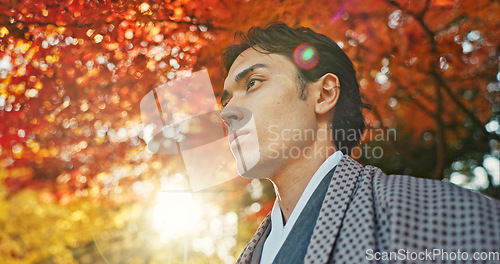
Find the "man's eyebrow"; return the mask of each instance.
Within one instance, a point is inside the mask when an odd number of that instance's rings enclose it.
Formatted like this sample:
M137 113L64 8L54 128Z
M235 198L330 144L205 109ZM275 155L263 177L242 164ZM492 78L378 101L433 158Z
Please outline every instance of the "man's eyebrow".
M238 82L242 79L250 72L258 68L267 68L268 66L264 64L255 64L249 67L237 74L235 78L235 82L239 83Z

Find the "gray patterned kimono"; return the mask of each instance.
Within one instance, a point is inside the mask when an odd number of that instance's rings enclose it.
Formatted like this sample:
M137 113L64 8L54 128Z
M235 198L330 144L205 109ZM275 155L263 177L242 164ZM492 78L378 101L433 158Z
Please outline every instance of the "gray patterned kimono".
M449 183L400 175L386 175L378 168L371 166L364 167L349 157L345 155L337 166L329 172L312 195L277 255L273 263L416 263L499 263L500 239L500 202ZM238 259L236 263L259 263L263 244L272 227L269 213Z

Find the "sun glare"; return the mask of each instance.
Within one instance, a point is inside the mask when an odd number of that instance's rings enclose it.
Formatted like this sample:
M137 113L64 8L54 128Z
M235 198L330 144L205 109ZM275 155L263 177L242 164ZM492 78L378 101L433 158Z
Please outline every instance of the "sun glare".
M201 202L196 200L191 193L185 192L159 192L157 196L157 203L153 211L153 228L159 233L161 241L165 243L172 239L182 238L181 237L199 232L200 223L203 208Z

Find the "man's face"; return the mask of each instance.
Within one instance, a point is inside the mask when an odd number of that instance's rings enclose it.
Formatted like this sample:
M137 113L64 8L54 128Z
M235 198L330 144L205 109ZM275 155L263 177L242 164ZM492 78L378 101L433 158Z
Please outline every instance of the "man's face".
M222 103L225 107L221 114L229 128L229 138L231 150L237 161L239 175L250 178L270 178L284 166L298 158L303 158L302 151L304 147L311 145L313 140L311 134L314 135L317 129L317 123L313 96L308 96L305 100L299 99L300 91L297 74L297 69L293 62L285 56L277 54L265 54L250 48L240 54L232 65L224 84L224 92L222 98Z

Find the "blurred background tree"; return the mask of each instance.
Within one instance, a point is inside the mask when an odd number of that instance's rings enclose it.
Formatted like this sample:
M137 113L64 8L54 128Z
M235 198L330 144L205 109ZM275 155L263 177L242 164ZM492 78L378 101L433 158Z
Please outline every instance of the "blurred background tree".
M201 193L168 192L172 187L181 190L190 188L180 157L155 155L145 150L138 102L153 88L176 77L179 72L209 69L216 96L222 92L222 75L218 65L220 50L233 41L234 32L280 19L291 26L307 26L332 38L342 47L355 64L363 98L375 108L365 113L369 126L361 147L353 154L363 163L379 166L388 173L398 173L449 181L500 199L499 124L500 120L499 25L499 1L441 0L406 1L374 0L328 1L253 0L249 1L128 1L31 1L1 0L0 21L0 243L0 259L10 263L232 263L272 206L273 190L267 181L236 179Z

